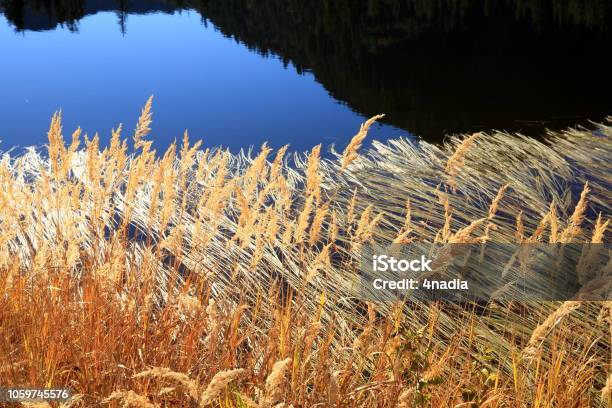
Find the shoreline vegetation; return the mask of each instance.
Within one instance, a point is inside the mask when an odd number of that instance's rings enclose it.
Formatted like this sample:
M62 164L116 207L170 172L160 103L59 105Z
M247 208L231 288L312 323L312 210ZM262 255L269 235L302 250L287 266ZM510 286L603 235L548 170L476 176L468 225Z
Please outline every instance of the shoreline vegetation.
M361 247L371 242L390 243L609 243L612 122L547 134L543 141L498 132L456 136L439 145L400 139L360 149L376 116L365 123L344 151L322 159L320 145L305 154L288 155L286 146L275 152L264 145L258 153L237 154L190 143L188 136L161 155L151 149L152 99L148 99L131 139L135 150L130 154L120 126L114 130L108 147L100 151L98 135L89 140L77 129L65 143L59 113L52 118L46 155L32 149L16 158L4 153L0 165L0 383L4 386L70 387L76 397L61 406L162 407L310 407L314 406L457 407L609 407L612 387L611 364L612 301L516 302L501 299L472 307L436 302L364 302L351 291ZM21 403L25 406L60 406L53 403Z

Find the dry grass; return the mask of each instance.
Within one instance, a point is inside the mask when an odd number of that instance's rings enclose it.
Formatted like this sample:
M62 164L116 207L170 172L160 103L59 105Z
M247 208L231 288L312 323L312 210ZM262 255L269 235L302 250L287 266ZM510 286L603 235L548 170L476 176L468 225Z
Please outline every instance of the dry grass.
M384 244L395 242L608 242L612 128L601 124L595 131L575 130L550 135L549 144L500 133L450 139L443 147L400 140L375 144L365 155L356 154L373 119L364 125L348 152L329 159L321 158L320 147L288 160L284 147L271 162L265 145L257 156L202 149L185 137L181 147L173 146L160 156L146 139L152 120L150 99L144 108L134 136L135 153L130 154L118 126L108 147L100 151L97 136L79 150L80 132L75 132L68 148L63 143L60 114L52 118L47 158L32 150L19 157L4 156L0 164L0 374L2 385L63 386L80 395L70 406L214 406L233 407L328 406L589 407L610 402L610 305L593 302L493 302L480 310L439 303L362 303L351 285L357 274L360 248L369 241ZM526 263L519 255L514 269Z
M372 125L378 120L384 118L384 115L377 115L367 120L364 124L362 124L358 133L352 138L350 142L345 149L342 156L341 161L341 169L344 170L358 157L358 151L362 145L367 136L369 130Z

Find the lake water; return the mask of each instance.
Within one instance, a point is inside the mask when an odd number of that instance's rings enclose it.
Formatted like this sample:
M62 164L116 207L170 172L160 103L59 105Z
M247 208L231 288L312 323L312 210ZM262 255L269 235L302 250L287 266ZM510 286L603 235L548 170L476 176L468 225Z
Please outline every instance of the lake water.
M569 2L550 0L504 2L381 0L362 1L238 0L153 1L93 0L0 0L0 150L45 143L49 119L54 111L62 109L66 135L80 125L90 136L97 132L105 139L119 122L130 135L139 112L149 94L155 95L153 137L158 148L164 148L187 128L194 139L202 138L207 146L222 145L234 150L268 141L274 148L290 142L292 149L303 150L320 143L344 146L367 116L386 112L384 123L372 129L372 139L406 136L438 141L446 134L496 128L539 136L545 128L557 128L601 120L612 112L610 9L607 1Z

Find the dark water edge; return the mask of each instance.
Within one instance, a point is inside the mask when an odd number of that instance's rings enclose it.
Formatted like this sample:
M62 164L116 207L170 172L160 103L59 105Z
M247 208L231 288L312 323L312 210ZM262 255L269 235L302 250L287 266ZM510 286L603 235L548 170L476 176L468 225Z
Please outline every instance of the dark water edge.
M104 11L114 11L117 16L117 29L129 36L130 14L171 13L182 10L196 10L205 24L212 24L225 35L263 55L274 55L303 73L312 73L332 96L365 117L385 112L384 122L430 141L440 141L446 134L495 129L540 136L545 128L556 129L602 120L612 113L612 61L610 57L612 5L609 1L512 0L485 2L471 0L427 2L408 0L357 1L246 0L92 1L65 0L47 1L2 0L0 10L17 30L45 31L61 25L78 32L82 17Z
M499 1L495 2L459 1L425 2L396 0L375 2L345 1L332 2L268 1L262 6L245 7L244 0L203 1L200 11L226 34L263 53L276 53L302 70L311 70L331 94L366 115L385 112L387 122L434 142L448 133L500 129L538 135L546 128L558 129L591 119L600 120L612 113L610 69L612 60L606 52L612 42L609 30L611 5L607 1L574 2L564 9L562 1ZM293 27L309 27L306 35Z

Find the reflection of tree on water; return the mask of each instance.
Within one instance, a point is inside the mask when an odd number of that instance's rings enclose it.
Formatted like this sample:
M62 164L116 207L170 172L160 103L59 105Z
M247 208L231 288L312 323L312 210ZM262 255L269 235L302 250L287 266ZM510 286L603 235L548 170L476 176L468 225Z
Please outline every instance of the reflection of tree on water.
M81 0L63 0L51 1L37 0L33 1L19 0L0 0L0 11L4 13L8 20L19 30L30 29L30 24L42 25L46 28L53 28L58 24L65 26L71 31L78 31L78 21L85 15L84 2Z
M611 39L607 27L611 17L612 5L605 1L573 2L546 0L524 1L500 1L487 8L480 0L417 1L404 0L372 1L338 0L332 1L271 0L255 2L240 0L202 0L194 6L225 34L233 37L264 54L276 54L295 65L298 71L311 71L336 99L347 102L350 107L367 116L385 111L387 122L431 139L447 132L476 130L486 128L527 129L528 123L515 120L545 121L544 126L562 126L575 123L577 114L595 118L612 112L612 103L607 100L604 89L612 90L607 74L612 66L600 56ZM559 116L575 116L564 121Z
M431 1L409 0L310 0L89 0L35 0L26 3L22 0L0 0L7 18L19 29L36 29L34 11L47 13L49 20L76 28L76 22L85 15L101 10L116 10L121 31L125 32L127 14L193 8L222 31L264 55L275 54L301 72L310 70L334 97L365 116L385 111L389 123L431 138L445 132L473 130L492 127L514 129L526 128L527 124L516 120L543 121L546 126L563 126L576 120L575 116L588 116L593 119L612 113L612 102L607 100L612 87L609 75L612 64L601 56L610 43L609 27L612 5L606 0L580 1L552 0L500 0L496 2L483 2L479 0L449 0ZM565 122L559 116L573 116Z
M177 6L160 0L38 0L0 0L0 10L15 27L19 31L32 30L37 31L54 29L59 25L67 27L70 31L78 31L78 23L83 17L105 11L112 11L117 13L120 32L126 33L126 22L128 13L142 14L152 12L173 12Z
M495 14L495 9L502 8L514 19L527 21L535 27L552 22L559 25L583 26L594 29L608 29L610 6L607 0L572 1L562 0L511 0L492 2L483 2L479 0L443 0L439 1L395 0L362 1L356 0L337 0L333 2L318 0L307 2L296 0L264 0L256 2L244 0L162 0L156 1L138 0L128 7L125 0L0 0L0 9L18 30L33 29L23 20L24 8L29 8L36 13L44 13L52 21L73 27L78 20L91 12L113 9L127 13L154 11L156 5L165 4L162 11L177 9L194 8L204 12L209 7L221 9L238 17L235 13L249 12L267 19L271 17L284 18L304 13L310 17L315 17L320 25L337 24L343 25L378 21L379 25L374 27L352 26L357 32L369 30L372 34L385 32L390 36L377 37L376 42L369 45L376 47L395 41L393 34L400 34L400 38L420 35L423 31L433 28L449 33L466 22L466 17L476 10L480 10L485 18ZM86 9L83 4L91 5Z
M118 17L118 21L120 28L121 34L125 35L127 30L126 27L126 23L128 12L128 5L126 0L117 0L118 7L116 13Z

